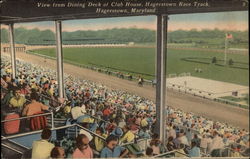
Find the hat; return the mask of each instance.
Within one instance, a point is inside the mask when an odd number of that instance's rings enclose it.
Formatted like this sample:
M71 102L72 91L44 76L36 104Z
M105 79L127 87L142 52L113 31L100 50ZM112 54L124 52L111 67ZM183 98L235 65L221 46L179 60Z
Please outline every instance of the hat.
M123 130L122 132L121 128L117 127L117 129L116 127L112 133L114 135L120 137L123 135Z

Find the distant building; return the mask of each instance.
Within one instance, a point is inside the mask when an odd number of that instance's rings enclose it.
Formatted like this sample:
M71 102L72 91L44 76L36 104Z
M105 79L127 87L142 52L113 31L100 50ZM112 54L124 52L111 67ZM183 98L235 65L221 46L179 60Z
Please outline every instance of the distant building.
M136 44L133 42L129 42L128 45L130 46Z
M10 52L10 44L6 43L1 43L1 52L5 53ZM26 46L22 44L15 44L15 51L18 52L25 52L26 50Z

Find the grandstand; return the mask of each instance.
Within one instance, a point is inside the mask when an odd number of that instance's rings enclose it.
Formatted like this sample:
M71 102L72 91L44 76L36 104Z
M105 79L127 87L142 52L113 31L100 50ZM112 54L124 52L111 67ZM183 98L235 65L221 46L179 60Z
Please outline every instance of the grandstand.
M157 17L157 56L156 103L145 98L119 90L113 90L99 83L79 79L63 72L62 39L62 20L74 19L141 15L148 15L153 13L119 14L113 13L106 15L96 14L91 8L70 10L63 8L53 8L53 11L46 9L36 13L37 7L32 7L32 3L28 4L30 13L28 13L22 9L27 7L24 3L4 1L1 5L2 13L0 22L9 25L11 57L1 55L1 94L2 116L1 123L3 127L1 134L1 158L35 158L34 155L55 158L61 156L71 158L81 158L138 157L203 157L207 156L220 157L249 156L249 134L247 130L234 127L226 123L218 122L196 115L191 112L185 112L166 106L165 97L166 85L165 56L166 46L167 14L192 13L243 10L248 10L244 1L237 2L233 1L229 5L220 0L212 3L210 8L162 8L158 8ZM36 64L17 59L15 55L16 48L14 38L13 24L20 22L46 21L51 20L55 21L56 33L57 65L57 70L42 67ZM45 143L49 146L38 149ZM161 7L166 6L163 2Z

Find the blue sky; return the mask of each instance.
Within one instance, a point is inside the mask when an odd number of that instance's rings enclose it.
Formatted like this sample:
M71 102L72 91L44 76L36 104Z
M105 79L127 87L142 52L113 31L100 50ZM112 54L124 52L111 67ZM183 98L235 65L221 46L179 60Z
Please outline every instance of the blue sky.
M168 29L172 31L180 29L185 30L196 29L200 30L201 29L214 29L214 28L230 30L248 30L248 11L241 11L239 12L231 12L209 13L192 14L172 15L169 18L169 25ZM114 28L131 28L129 27L143 28L155 30L156 26L156 16L138 16L136 17L109 18L88 19L82 20L73 20L63 21L63 31L89 30L109 29ZM37 22L35 23L24 23L16 24L15 27L20 27L20 26L28 28L38 28L42 30L49 29L54 31L54 22Z

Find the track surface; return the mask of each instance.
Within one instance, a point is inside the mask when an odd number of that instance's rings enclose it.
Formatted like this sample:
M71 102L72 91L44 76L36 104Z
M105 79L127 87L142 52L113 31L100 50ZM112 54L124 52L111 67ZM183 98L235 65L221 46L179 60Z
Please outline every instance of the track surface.
M166 99L168 105L175 108L178 108L186 112L192 112L198 115L206 117L215 121L225 122L233 126L249 130L249 110L244 109L204 99L189 94L185 94L169 90L168 89ZM79 67L64 63L64 72L70 74L79 78L90 80L99 83L101 83L111 88L116 89L123 90L155 101L155 88L148 86L138 87L136 83L132 81L125 80L87 69ZM35 63L49 68L56 69L56 60L47 59L44 63L44 58L34 55L23 53L18 52L15 57L25 60L25 61Z

